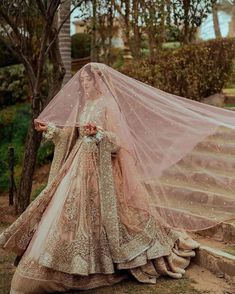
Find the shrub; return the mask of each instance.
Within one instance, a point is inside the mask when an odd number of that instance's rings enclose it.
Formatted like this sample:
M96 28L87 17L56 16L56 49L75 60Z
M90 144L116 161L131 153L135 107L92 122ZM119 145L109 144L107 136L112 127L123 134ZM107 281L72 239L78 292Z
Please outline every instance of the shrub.
M1 68L0 69L0 108L4 106L15 104L17 102L25 102L28 98L28 86L26 78L24 69L22 65L11 65L13 66L8 66Z
M8 186L8 149L10 146L14 147L15 155L15 177L17 182L21 172L21 166L23 155L24 146L25 138L27 133L28 125L30 117L30 104L29 103L6 107L5 109L0 111L0 139L1 143L0 148L0 152L1 156L0 161L0 191L6 190Z
M71 46L72 54L71 52L72 58L78 59L79 58L89 57L88 56L90 55L91 45L90 35L85 33L76 33L78 34L74 34L71 38Z
M210 41L187 45L174 49L163 49L154 60L147 58L140 60L131 62L128 66L124 66L121 71L128 75L151 85L164 91L196 100L200 100L213 94L220 92L229 78L232 71L233 58L235 57L235 38L225 38L227 39L212 40Z
M15 156L14 160L15 174L15 180L17 185L21 174L22 163L25 145L25 141L30 120L31 115L30 114L31 109L29 103L17 104L13 106L9 106L2 110L0 110L0 152L1 156L0 161L0 192L5 191L8 187L9 180L8 179L9 176L8 171L8 149L10 146L14 147ZM53 150L53 146L51 142L47 142L41 145L38 152L37 165L41 165L48 162L52 159Z
M228 80L225 86L227 88L235 88L235 58L233 61L232 70Z
M11 65L15 64L19 64L20 62L16 55L15 55L7 48L3 42L0 42L0 67L8 66Z

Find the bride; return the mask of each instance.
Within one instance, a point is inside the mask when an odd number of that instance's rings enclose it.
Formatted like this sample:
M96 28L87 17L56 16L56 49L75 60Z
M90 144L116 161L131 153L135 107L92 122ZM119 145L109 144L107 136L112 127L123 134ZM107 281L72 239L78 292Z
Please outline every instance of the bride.
M198 103L160 91L121 74L105 65L97 63L89 63L80 70L51 101L35 121L35 128L43 133L46 138L52 139L55 145L55 151L47 186L11 226L0 235L0 246L4 249L15 252L20 258L12 280L10 294L61 292L77 289L88 289L116 283L133 275L139 282L155 284L159 275L165 275L175 278L181 278L199 246L197 242L190 238L186 231L195 231L213 226L222 220L222 205L218 210L209 202L168 195L160 179L164 172L183 158L200 142L215 132L220 125L235 127L235 115L218 111L212 106L202 106ZM224 207L229 206L225 198ZM203 215L206 207L207 213Z

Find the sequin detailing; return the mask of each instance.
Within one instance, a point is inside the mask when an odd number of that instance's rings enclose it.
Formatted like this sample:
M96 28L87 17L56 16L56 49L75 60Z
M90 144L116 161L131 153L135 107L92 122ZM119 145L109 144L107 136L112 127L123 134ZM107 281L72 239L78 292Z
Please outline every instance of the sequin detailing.
M158 276L164 274L174 277L181 275L180 271L188 265L190 257L183 257L185 242L180 242L180 234L164 226L150 215L135 207L127 207L120 201L123 192L122 185L123 178L119 160L111 155L119 152L116 135L105 130L105 114L101 99L87 106L93 115L89 114L81 116L81 124L92 121L104 129L102 138L88 137L81 133L73 147L68 157L66 157L67 144L72 130L68 128L58 129L54 132L55 152L48 185L19 218L6 230L0 236L0 246L23 255L36 231L40 233L40 220L45 217L43 213L48 206L58 188L62 185L65 177L69 174L69 184L65 195L58 195L64 199L61 209L58 213L58 218L52 224L37 261L25 254L24 254L18 266L12 287L18 291L30 287L30 283L24 285L20 282L25 279L31 281L31 286L36 285L36 281L44 280L51 284L52 289L57 289L58 283L62 281L66 287L84 289L109 284L105 277L109 276L111 282L117 281L121 277L115 278L118 271L123 269L127 270L137 279L142 282L155 283ZM136 227L130 228L126 226L124 214L135 220ZM189 253L193 256L193 248L198 247L188 240ZM96 277L92 283L88 282L91 277Z

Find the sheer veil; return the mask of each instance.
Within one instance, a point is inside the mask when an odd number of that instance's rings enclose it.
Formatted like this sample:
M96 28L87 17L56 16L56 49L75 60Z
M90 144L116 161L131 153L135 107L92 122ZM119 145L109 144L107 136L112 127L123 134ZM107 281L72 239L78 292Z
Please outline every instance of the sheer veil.
M199 160L200 172L192 178L190 169L195 163L193 157L199 145L210 146L210 138L214 136L235 136L235 113L228 110L221 109L167 93L126 76L106 65L99 63L89 63L76 73L70 81L65 85L40 114L36 121L46 123L53 123L59 128L67 128L72 130L70 144L68 144L68 157L74 141L74 130L80 127L79 119L86 103L97 96L103 96L105 101L106 113L105 131L113 133L120 148L117 157L121 164L123 179L122 195L116 196L122 198L120 202L127 207L133 207L152 215L157 219L172 227L185 229L191 231L206 229L234 216L235 209L234 186L234 182L221 182L217 174L211 173L209 177L209 185L222 186L229 192L225 194L220 192L212 194L206 191L208 173L206 169L209 165L213 167L217 162L216 157L207 158L207 161ZM87 94L82 85L82 77L85 72L93 82L92 96ZM193 188L189 194L187 185L178 189L183 178ZM205 182L205 191L198 193L197 186ZM226 172L228 165L221 163L220 170ZM217 152L223 151L218 140Z

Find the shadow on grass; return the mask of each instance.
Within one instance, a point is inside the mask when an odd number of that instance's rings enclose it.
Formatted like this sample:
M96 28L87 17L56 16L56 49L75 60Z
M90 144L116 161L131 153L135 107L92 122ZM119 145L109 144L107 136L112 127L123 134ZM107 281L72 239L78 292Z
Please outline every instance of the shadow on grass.
M202 292L195 290L193 286L195 282L191 279L184 277L181 279L174 279L166 277L162 277L158 279L156 284L152 285L148 284L144 284L137 282L134 278L130 277L129 279L112 286L103 287L95 289L83 291L78 291L64 292L64 294L74 294L78 293L91 294L135 294L133 293L142 294L205 294L209 292ZM15 254L8 253L1 249L0 250L0 294L7 294L9 293L11 281L15 268L13 264L15 258ZM4 226L4 225L0 226L0 233Z

